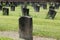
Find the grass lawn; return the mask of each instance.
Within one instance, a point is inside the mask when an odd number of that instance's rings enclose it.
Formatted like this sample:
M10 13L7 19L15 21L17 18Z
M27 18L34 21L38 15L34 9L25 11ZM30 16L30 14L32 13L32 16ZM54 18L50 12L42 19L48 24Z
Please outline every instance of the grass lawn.
M29 11L31 17L33 18L33 35L47 37L51 37L55 38L60 39L60 9L56 10L57 12L57 14L54 20L50 19L45 19L48 12L48 8L47 10L45 10L41 8L40 11L41 12L35 12L33 8L30 6L27 7L30 9L30 13ZM19 17L21 17L22 16L21 9L20 7L22 6L17 6L19 7L16 7L16 11L9 11L10 16L9 14L9 16L4 16L2 15L2 11L0 11L0 31L18 31L18 27L19 27L18 21ZM10 9L9 6L8 8Z
M13 39L5 37L0 37L0 40L13 40Z

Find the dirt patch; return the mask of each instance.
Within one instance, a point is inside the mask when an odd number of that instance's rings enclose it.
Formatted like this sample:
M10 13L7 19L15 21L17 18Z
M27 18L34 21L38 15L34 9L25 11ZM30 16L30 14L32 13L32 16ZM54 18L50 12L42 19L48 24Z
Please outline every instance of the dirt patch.
M19 36L18 32L13 32L15 31L11 32L13 31L6 32L8 31L2 31L4 32L0 31L0 37L7 37L11 38L15 40L22 40L18 38L20 37ZM33 36L33 40L57 40L53 38L48 38L36 36Z

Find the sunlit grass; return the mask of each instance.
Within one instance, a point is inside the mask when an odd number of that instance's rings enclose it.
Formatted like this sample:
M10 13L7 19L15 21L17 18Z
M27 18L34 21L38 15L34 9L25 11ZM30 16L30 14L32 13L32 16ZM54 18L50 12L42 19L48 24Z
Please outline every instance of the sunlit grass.
M30 13L29 11L31 18L32 16L33 22L33 35L41 36L48 37L60 38L60 9L57 10L57 14L54 20L50 19L45 19L49 9L45 10L41 8L40 7L40 12L35 12L33 8L34 7L29 6L27 7L30 9ZM16 7L16 11L11 11L9 12L9 16L3 16L2 13L4 12L0 11L0 31L18 31L19 24L18 20L20 19L18 18L22 16L21 10L21 6L17 6L19 7ZM10 9L10 8L9 7L9 9Z
M0 37L0 40L13 40L13 39L5 37Z

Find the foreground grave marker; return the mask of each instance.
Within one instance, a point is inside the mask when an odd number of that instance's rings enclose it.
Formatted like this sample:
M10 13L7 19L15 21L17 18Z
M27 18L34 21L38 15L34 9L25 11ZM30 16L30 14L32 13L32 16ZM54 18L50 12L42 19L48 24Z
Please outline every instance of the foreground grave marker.
M32 18L28 16L21 16L23 17L19 18L19 30L20 38L22 38L26 40L33 40L32 31Z

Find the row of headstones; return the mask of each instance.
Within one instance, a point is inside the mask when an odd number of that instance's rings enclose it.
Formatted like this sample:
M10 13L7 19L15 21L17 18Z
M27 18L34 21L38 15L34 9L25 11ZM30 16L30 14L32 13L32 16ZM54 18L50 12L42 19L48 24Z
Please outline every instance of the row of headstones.
M52 4L51 6L50 4L49 9L46 19L54 19L57 12L56 13L55 8ZM25 14L29 15L29 8L28 10L27 7L27 5L25 5L21 7L22 9L22 10L23 15L27 15ZM40 7L39 9L39 7L35 5L34 7L36 8L34 8L36 12L39 12ZM26 8L27 10L27 11L26 13Z
M48 13L46 18L49 18L54 19L56 14L56 10L55 12L54 8L55 10L54 6L50 6L49 9ZM22 6L22 14L24 15L28 15L29 17L29 8L28 10L26 6ZM7 8L2 8L3 10L3 15L9 15L9 9ZM11 7L11 10L14 11L15 11L15 7Z
M39 4L42 8L43 6L43 9L47 9L47 5L48 3L47 2L2 2L1 0L0 5L4 5L4 3L5 3L6 6L10 6L13 5L18 6L16 5L22 4L22 5L26 3L28 4L32 4L32 6L36 6L34 5ZM60 3L50 3L48 4L50 5L54 5L56 9L58 9L60 5ZM37 6L38 6L39 5L37 5Z
M49 11L46 18L49 18L54 19L56 14L56 11L54 10L55 8L52 4L49 8ZM29 16L28 12L29 14L29 10L28 8L26 13L26 11L27 5L25 3L25 6L22 6L22 11L23 15L24 15L28 14ZM9 9L7 8L3 8L3 15L9 15ZM39 12L39 8L40 9L38 4L36 4L35 3L34 8L37 12ZM13 4L11 7L12 12L13 11L15 11L15 6ZM2 10L2 6L0 4L0 10ZM38 5L38 6L37 7L37 5Z
M40 8L42 5L43 9L47 9L47 3L31 3L33 7L36 12L39 12ZM56 9L59 9L60 5L59 3L50 3L51 6L54 6ZM18 2L15 3L15 2L10 2L11 5L11 7L15 7L15 5L17 5ZM9 5L9 2L6 3L6 5ZM2 6L3 3L2 2L0 6ZM21 4L25 4L25 3L21 3ZM19 4L20 4L20 3ZM27 3L26 3L27 4Z
M40 4L36 3L32 3L34 4L32 5L35 11L38 12L39 12L41 6L44 8L42 9L47 9L47 3ZM60 5L59 3L51 3L49 7L52 6L54 6L55 9L59 9Z
M3 11L3 15L9 15L9 8L4 7L3 8L1 4L0 6L0 12L2 10ZM11 7L11 11L15 11L15 6L13 4Z
M0 5L9 7L9 6L13 5L18 6L19 4L19 2L2 2L1 0Z

